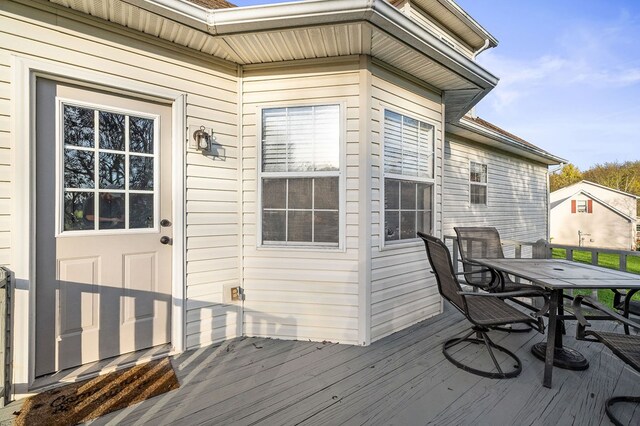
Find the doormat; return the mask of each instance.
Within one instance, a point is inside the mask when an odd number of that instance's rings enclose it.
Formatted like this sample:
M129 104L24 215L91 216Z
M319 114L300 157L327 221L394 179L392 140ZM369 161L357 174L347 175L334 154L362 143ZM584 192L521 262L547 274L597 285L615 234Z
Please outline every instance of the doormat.
M28 398L23 405L15 421L17 426L30 425L74 425L82 423L158 395L178 388L179 384L168 357L123 370L111 373L83 382L75 383L41 393Z

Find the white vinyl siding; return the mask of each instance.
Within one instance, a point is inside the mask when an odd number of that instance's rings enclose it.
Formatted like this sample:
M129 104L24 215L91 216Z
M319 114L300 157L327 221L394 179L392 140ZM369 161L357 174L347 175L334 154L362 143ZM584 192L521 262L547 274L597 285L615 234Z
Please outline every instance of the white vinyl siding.
M21 104L24 99L10 99L10 89L12 54L63 63L68 66L144 83L186 93L187 126L213 128L217 142L224 146L226 153L225 161L215 161L189 149L186 155L186 316L186 347L193 348L239 336L239 310L237 305L223 304L223 285L239 286L239 250L237 121L237 71L235 66L216 61L205 55L179 53L174 45L130 31L98 19L69 12L65 8L33 1L28 6L12 2L0 2L0 76L0 264L12 265L11 253L20 243L11 233L11 219L8 215L13 197L11 176L10 123L10 102Z
M371 111L372 125L371 131L372 175L371 196L372 200L371 281L371 342L376 341L385 336L439 313L441 309L441 301L433 276L427 272L429 268L423 242L414 240L384 247L384 194L383 190L384 172L383 156L384 116L385 108L415 118L434 126L433 199L433 233L438 236L441 228L440 200L442 192L440 181L442 154L442 112L441 97L421 87L406 81L384 69L373 67Z
M437 21L411 2L411 6L407 8L410 17L416 21L421 26L439 38L446 44L452 47L468 58L473 58L473 49L464 42L458 37L454 35L449 31L442 28L442 24L437 22Z
M243 232L243 273L246 298L244 304L244 333L248 336L266 336L285 339L322 340L354 344L360 343L358 318L359 308L359 206L358 202L359 174L359 63L357 58L345 58L328 61L308 61L280 66L247 66L243 72L243 143L242 190L244 223ZM344 241L341 249L320 247L261 247L259 225L261 210L259 202L260 126L261 110L311 105L340 105L341 135L342 142L340 186L341 190L340 220Z
M547 166L468 141L449 137L445 146L445 155L447 159L444 166L443 201L443 235L454 235L453 226L493 226L498 229L503 239L535 242L539 239L547 237ZM490 196L486 206L480 209L469 203L470 196L469 171L470 161L487 165L490 175ZM511 246L506 248L507 251L512 250Z

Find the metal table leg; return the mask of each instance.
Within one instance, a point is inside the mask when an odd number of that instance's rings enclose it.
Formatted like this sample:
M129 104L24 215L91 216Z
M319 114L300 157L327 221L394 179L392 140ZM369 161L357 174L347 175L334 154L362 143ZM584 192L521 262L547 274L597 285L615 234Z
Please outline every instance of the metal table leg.
M551 294L549 310L549 319L547 341L535 344L531 349L532 353L538 358L545 361L545 366L543 384L546 388L551 388L553 366L573 370L584 370L588 368L589 364L582 354L575 350L570 348L563 347L562 338L563 321L557 317L560 310L560 305L563 301L563 294L562 290L553 290Z

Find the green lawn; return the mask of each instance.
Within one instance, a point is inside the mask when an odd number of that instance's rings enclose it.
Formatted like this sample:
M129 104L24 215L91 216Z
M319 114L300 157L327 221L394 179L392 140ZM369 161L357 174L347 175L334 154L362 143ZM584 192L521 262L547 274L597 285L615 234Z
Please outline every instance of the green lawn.
M604 267L618 270L620 261L619 255L611 254L600 254L598 258L598 265ZM634 256L627 256L627 272L640 274L640 257ZM602 290L598 290L598 299L604 304L611 307L613 302L613 292L609 290L604 289ZM582 251L573 251L573 260L579 262L591 264L592 262L590 252ZM559 259L566 259L566 249L553 248L552 251L552 257ZM576 291L575 294L590 294L590 291ZM640 300L640 292L634 296L634 299Z

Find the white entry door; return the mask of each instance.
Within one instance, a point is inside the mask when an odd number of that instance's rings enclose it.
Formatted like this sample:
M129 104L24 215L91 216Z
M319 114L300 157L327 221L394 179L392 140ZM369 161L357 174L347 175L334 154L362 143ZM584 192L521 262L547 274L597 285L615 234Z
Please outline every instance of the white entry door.
M36 377L72 367L167 343L170 339L171 286L171 106L38 78L36 99Z

